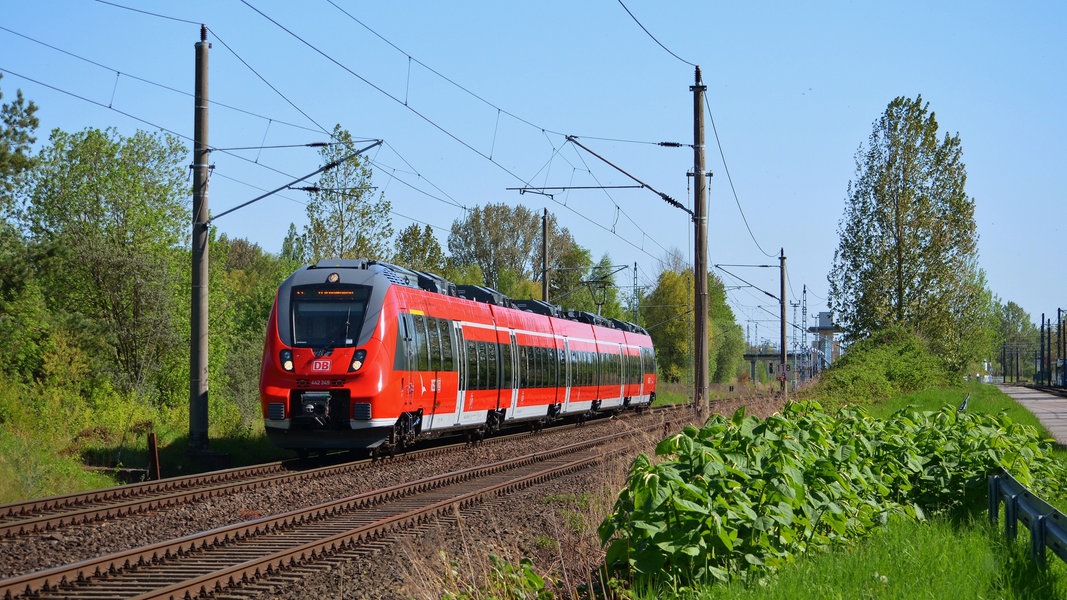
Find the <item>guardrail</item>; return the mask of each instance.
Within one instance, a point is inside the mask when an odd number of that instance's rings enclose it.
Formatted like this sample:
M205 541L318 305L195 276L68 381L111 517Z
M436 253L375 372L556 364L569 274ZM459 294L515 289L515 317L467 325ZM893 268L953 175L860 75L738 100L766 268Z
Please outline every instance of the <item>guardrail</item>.
M1041 564L1046 563L1046 548L1050 549L1062 560L1067 561L1067 517L1062 513L1028 490L1005 470L1001 468L999 473L990 476L988 480L989 520L994 525L999 521L999 506L1002 500L1005 506L1005 533L1009 539L1014 540L1017 534L1017 523L1021 521L1029 530L1031 535L1031 556Z

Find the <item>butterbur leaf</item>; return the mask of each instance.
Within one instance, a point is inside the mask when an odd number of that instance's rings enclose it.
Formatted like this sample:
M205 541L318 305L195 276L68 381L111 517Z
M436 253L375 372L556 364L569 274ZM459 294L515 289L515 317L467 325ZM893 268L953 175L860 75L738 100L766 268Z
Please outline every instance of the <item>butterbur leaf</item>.
M665 523L653 522L649 522L641 520L636 520L631 523L633 529L643 531L647 533L647 537L654 538L658 535L666 531L667 527Z
M674 507L679 511L703 514L707 514L708 510L706 505L700 504L681 498L675 497L673 500Z
M745 418L746 411L744 406L740 406L733 414L731 418L731 424L735 427L740 427Z
M703 550L698 546L693 545L689 545L684 547L680 550L681 553L688 556L695 557L699 556L703 554Z
M732 551L734 547L734 541L737 537L731 533L733 532L719 526L716 530L716 535L719 540L728 551Z

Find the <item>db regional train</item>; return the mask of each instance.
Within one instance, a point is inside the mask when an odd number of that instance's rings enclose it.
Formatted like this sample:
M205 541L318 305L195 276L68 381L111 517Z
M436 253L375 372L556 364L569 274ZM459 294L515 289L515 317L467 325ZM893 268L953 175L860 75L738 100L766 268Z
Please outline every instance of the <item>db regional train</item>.
M371 260L336 260L301 267L280 285L268 322L260 382L262 410L267 436L279 446L306 454L334 449L392 452L422 439L456 434L489 435L507 426L528 423L535 426L558 419L648 406L656 399L656 354L647 331L636 325L583 312L567 311L538 300L514 301L488 287L456 285L436 275Z

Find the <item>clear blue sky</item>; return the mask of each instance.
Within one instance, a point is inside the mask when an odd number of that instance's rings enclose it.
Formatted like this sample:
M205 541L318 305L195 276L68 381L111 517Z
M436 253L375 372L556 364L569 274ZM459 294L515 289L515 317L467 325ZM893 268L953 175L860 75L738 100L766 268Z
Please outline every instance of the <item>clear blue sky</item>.
M524 186L626 185L633 182L564 140L568 133L658 190L691 207L686 174L693 166L693 151L616 140L693 142L693 67L660 48L615 0L500 2L209 1L159 2L69 0L3 1L0 36L0 88L9 102L18 88L40 106L39 144L51 129L117 128L121 133L161 128L192 137L194 45L202 22L210 29L210 145L220 149L325 141L324 131L339 123L356 137L386 140L370 153L376 184L392 202L397 232L414 221L434 226L444 247L450 225L467 207L503 202L552 211L582 245L628 268L617 275L619 285L632 286L636 261L638 285L651 286L668 250L678 249L691 261L692 229L688 216L646 190L554 192L553 198L505 189ZM776 265L780 248L787 254L789 302L800 302L806 285L809 323L825 308L827 282L856 151L893 97L923 95L944 132L960 134L980 236L980 260L994 294L1020 304L1034 319L1067 305L1067 280L1060 265L1067 133L1067 5L1059 2L658 2L626 0L626 6L671 52L702 69L715 130L707 120L707 164L712 173L709 202L709 251L711 264ZM311 172L321 164L314 148L216 151L208 201L216 214ZM217 220L218 230L277 252L290 224L304 226L304 193L287 190ZM774 301L756 289L731 289L729 299L750 338L777 338ZM729 270L762 289L778 294L778 269L733 266ZM250 3L307 44L252 9ZM728 287L741 282L719 271Z

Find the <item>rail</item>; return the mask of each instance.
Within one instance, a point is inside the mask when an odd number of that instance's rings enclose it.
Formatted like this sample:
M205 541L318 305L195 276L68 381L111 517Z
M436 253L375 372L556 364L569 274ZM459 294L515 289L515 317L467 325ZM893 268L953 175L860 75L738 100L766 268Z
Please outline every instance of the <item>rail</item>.
M1042 565L1046 563L1046 549L1050 549L1062 560L1067 562L1067 517L1062 513L1028 490L1013 477L1002 467L999 472L990 476L988 480L989 520L995 526L999 519L999 507L1002 500L1005 506L1005 533L1010 540L1014 540L1018 532L1017 525L1020 521L1029 529L1031 536L1031 556Z

